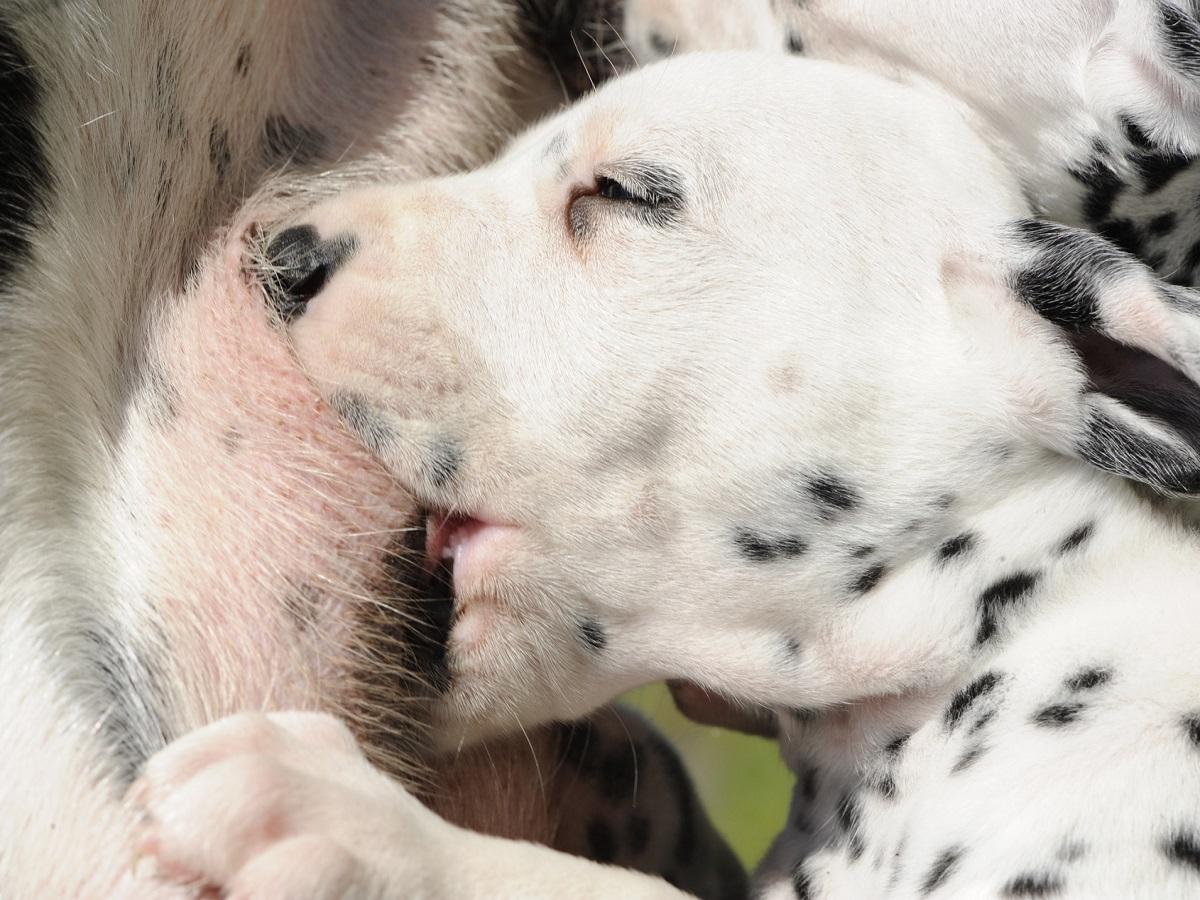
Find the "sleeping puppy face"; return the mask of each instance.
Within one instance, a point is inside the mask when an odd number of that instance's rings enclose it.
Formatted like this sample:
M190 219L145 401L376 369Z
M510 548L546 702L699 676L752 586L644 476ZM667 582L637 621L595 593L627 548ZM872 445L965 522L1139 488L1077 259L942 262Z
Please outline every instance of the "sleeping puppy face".
M996 444L1067 449L1079 421L1080 367L1053 327L1005 288L1013 221L1026 213L1018 188L947 100L837 65L764 54L691 55L627 75L523 136L493 165L462 176L346 194L320 206L274 240L288 276L279 305L302 366L347 422L428 511L427 566L451 570L455 597L439 715L446 744L512 725L575 716L637 684L672 676L755 702L813 706L900 687L885 672L856 669L846 643L882 576L857 551L885 545L895 557L933 540L948 496L990 490L1012 472L1013 454L996 454ZM930 644L956 652L974 629L950 615ZM887 612L899 629L927 612L902 605ZM915 517L936 524L907 530Z

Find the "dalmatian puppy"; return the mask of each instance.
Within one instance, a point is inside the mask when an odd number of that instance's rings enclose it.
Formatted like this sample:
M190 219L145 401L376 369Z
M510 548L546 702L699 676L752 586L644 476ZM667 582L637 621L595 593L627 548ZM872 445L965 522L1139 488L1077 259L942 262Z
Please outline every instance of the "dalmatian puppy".
M127 791L147 758L175 738L229 714L289 709L297 730L319 709L349 721L366 756L460 824L666 874L693 893L729 897L742 876L702 813L672 752L636 717L603 713L591 722L533 730L444 760L429 760L426 718L450 597L424 567L418 505L363 448L302 376L265 300L264 284L246 260L274 220L348 185L428 176L480 164L524 121L559 106L571 85L602 77L581 26L608 13L588 4L530 0L186 2L8 0L0 9L0 624L0 721L6 723L0 782L0 895L5 898L179 896L181 892L132 866L139 818ZM626 816L643 841L616 844L584 831L588 809ZM694 859L679 861L674 847L685 809ZM581 44L591 73L570 68Z
M305 370L350 426L427 509L427 565L452 560L455 597L436 729L447 747L523 724L581 715L633 684L680 677L741 704L772 709L798 785L788 825L760 874L760 897L1186 897L1200 890L1200 667L1193 650L1200 633L1192 580L1200 539L1152 496L1199 492L1200 296L1168 283L1098 236L1031 218L1023 184L957 97L843 65L768 53L686 55L623 77L524 135L493 165L441 180L349 192L313 208L272 239L280 311ZM225 889L259 878L303 896L532 897L680 896L665 882L452 827L382 780L329 719L306 722L303 749L263 738L286 718L222 723L184 738L151 760L137 792L147 816L144 846L165 873Z
M974 124L1020 179L1030 204L1041 215L1101 233L1176 284L1194 285L1200 277L1200 229L1194 198L1200 189L1200 175L1193 163L1200 148L1200 19L1195 4L1178 0L980 0L966 4L935 0L806 0L627 0L622 30L633 55L643 63L696 50L754 48L845 62L907 82L928 83L953 94L970 106Z

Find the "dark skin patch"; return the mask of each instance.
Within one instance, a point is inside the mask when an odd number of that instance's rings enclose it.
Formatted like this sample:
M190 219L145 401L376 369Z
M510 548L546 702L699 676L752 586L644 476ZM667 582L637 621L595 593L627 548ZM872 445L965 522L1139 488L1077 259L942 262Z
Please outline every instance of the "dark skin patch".
M594 651L599 652L605 649L607 642L607 634L600 624L592 619L586 619L578 625L580 637L584 644Z
M588 824L586 831L586 836L589 858L601 863L610 863L615 860L617 852L617 842L615 833L608 823L600 819L595 819Z
M1049 897L1061 893L1065 886L1065 882L1060 874L1044 873L1026 873L1018 875L1006 883L1001 890L1001 896L1010 898L1029 897Z
M997 581L984 590L980 595L978 602L980 621L976 636L976 644L981 645L992 639L998 630L999 619L1003 612L1025 599L1032 593L1038 582L1040 575L1034 572L1018 572Z
M1200 875L1200 839L1195 831L1185 830L1180 830L1171 835L1162 842L1162 851L1171 862L1189 869L1196 875Z
M821 473L807 482L806 491L818 506L821 517L827 519L833 518L842 513L852 511L860 505L861 499L857 491L841 478L829 473Z
M946 883L959 863L963 853L962 847L949 847L935 859L921 883L920 889L921 895L928 895Z
M974 547L976 540L973 534L966 532L951 538L942 543L938 549L936 557L939 564L943 564L970 552Z
M1106 684L1111 681L1113 674L1111 669L1098 667L1087 667L1068 677L1064 682L1064 686L1070 691L1074 692L1089 691Z
M1094 523L1087 523L1077 528L1064 538L1057 547L1055 551L1056 555L1062 556L1080 548L1089 541L1094 532Z
M1061 728L1076 722L1085 708L1084 704L1077 702L1049 704L1037 710L1031 717L1031 722L1036 725L1049 728Z
M868 569L856 578L851 586L851 591L859 595L864 594L872 590L879 582L886 572L886 567L882 564L876 564Z
M948 729L954 729L968 710L980 699L992 692L1002 679L1001 674L995 671L987 671L979 676L955 694L948 706L944 715L944 723Z
M0 287L6 287L14 272L30 258L32 247L29 235L44 208L44 202L53 181L48 159L38 131L38 124L42 112L43 90L37 78L38 69L4 19L0 16L0 171L3 175L0 179Z

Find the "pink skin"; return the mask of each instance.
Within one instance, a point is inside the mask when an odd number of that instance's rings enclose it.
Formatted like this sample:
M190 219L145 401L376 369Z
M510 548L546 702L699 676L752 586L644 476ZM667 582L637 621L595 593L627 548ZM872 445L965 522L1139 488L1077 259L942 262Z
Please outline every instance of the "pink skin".
M155 331L161 381L169 387L174 415L136 419L122 442L123 476L129 482L122 494L142 497L142 506L118 527L118 543L142 554L147 567L138 616L154 620L170 648L163 685L188 685L169 699L181 732L245 708L337 709L344 700L347 653L357 640L349 625L354 605L378 583L383 552L401 530L416 525L414 503L367 454L299 373L278 331L269 322L261 293L243 273L243 243L232 238L204 268L191 289L165 312ZM214 690L195 690L197 684L214 685Z

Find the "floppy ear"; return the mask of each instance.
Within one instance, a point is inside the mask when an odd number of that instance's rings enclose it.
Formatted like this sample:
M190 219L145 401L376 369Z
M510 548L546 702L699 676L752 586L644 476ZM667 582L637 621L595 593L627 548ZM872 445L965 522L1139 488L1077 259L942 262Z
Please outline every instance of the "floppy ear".
M1071 392L1061 396L1057 414L1045 420L1050 432L1042 435L1054 448L1076 456L1099 468L1180 496L1200 493L1200 292L1168 284L1140 262L1092 233L1040 221L1022 220L1014 224L1008 239L1007 288L1020 304L1036 313L1047 326L1055 354L1067 353L1065 361L1076 377L1068 378Z

